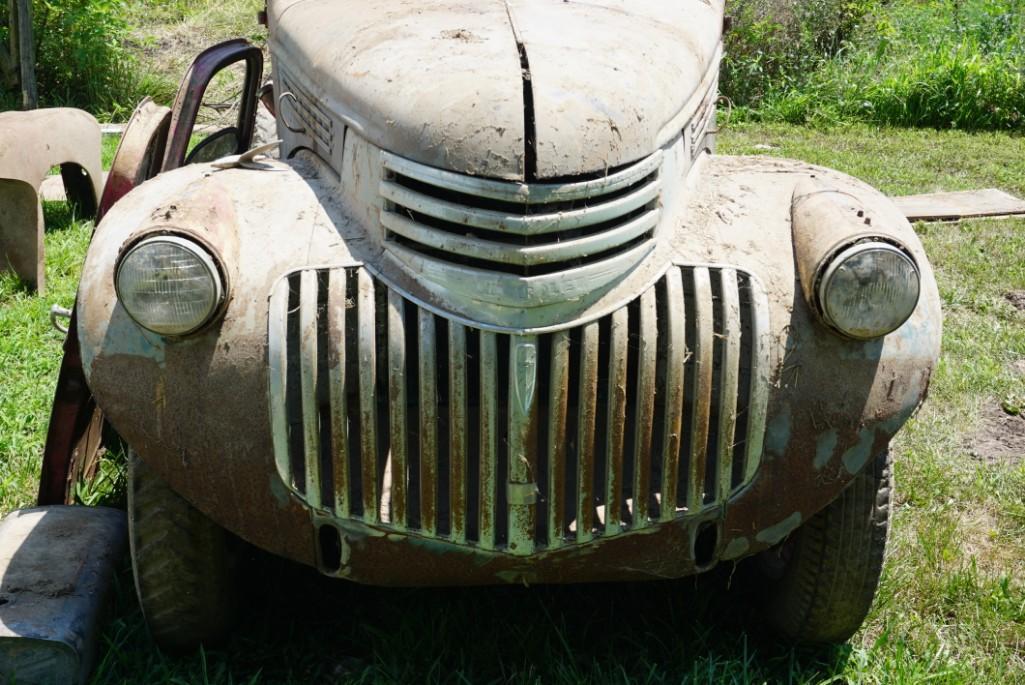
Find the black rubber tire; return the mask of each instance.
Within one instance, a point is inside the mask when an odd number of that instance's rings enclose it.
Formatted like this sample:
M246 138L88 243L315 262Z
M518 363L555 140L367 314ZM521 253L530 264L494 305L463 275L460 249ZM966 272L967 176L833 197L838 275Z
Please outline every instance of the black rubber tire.
M239 603L238 585L235 576L237 553L236 540L178 495L134 453L130 452L128 458L128 516L131 557L138 598L152 637L163 650L180 653L193 650L201 644L214 644L226 638L232 628Z
M763 615L769 626L782 637L800 644L834 644L846 642L861 627L874 599L882 568L887 537L892 485L891 467L888 452L878 457L858 475L840 497L798 529L787 540L764 553L759 560L763 575L769 582L768 591L764 594Z

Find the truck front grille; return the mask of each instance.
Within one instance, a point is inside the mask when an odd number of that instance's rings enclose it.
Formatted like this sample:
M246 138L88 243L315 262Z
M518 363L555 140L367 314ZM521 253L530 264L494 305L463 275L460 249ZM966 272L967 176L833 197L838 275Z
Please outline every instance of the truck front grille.
M660 214L661 151L635 164L594 178L562 183L527 184L489 180L430 167L382 151L383 177L379 190L383 201L381 220L389 248L400 253L407 250L420 256L459 265L526 276L547 274L596 263L633 251L642 254L641 246L652 239Z
M767 300L757 280L732 268L676 266L638 299L599 320L553 333L518 335L481 330L432 313L385 286L362 267L304 270L281 280L270 298L269 337L270 401L276 461L281 478L290 489L321 514L417 535L521 555L620 534L717 507L754 477L762 450L768 389Z

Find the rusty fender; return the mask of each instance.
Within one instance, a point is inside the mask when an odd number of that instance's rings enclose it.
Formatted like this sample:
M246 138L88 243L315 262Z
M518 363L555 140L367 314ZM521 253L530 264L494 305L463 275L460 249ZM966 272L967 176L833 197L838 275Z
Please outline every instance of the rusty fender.
M59 165L68 198L78 209L78 216L88 218L95 214L102 187L101 158L101 130L95 119L84 111L66 108L58 108L25 112L0 112L0 271L12 271L30 286L41 292L45 289L42 209L38 197L39 188L51 168Z
M830 502L887 443L922 402L940 347L939 301L933 276L919 241L898 210L877 191L840 173L791 161L707 156L684 191L687 206L661 229L671 258L666 264L727 264L755 275L767 294L770 326L764 333L769 353L767 427L759 469L751 484L707 515L654 523L640 531L522 557L403 534L353 520L334 521L342 529L342 577L382 585L483 584L501 582L555 582L680 577L709 567L694 560L694 536L711 525L717 532L711 561L743 558L777 543ZM377 259L365 229L337 198L330 173L295 161L265 171L221 170L200 164L171 172L129 194L109 212L92 245L83 271L79 322L84 368L97 401L121 435L181 494L218 523L264 549L310 565L318 565L314 526L324 520L284 487L275 467L268 404L267 297L282 274L310 266L353 266ZM915 313L901 329L881 340L865 343L842 338L821 324L804 298L794 246L792 207L795 188L811 176L851 196L873 216L877 231L906 245L922 269L922 295ZM229 273L230 293L224 316L198 334L176 341L140 330L116 301L113 278L118 253L152 230L188 233L219 252ZM622 293L624 303L639 293Z

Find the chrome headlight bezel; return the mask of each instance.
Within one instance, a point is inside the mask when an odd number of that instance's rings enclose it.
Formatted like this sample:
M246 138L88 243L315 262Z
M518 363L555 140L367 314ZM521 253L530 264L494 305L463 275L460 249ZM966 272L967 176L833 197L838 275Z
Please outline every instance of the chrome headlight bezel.
M903 326L913 314L921 297L921 271L915 259L907 250L891 241L880 238L866 238L837 250L819 266L815 290L815 298L819 315L825 324L845 337L861 341L875 340L884 337ZM872 253L895 260L914 275L913 283L914 289L908 292L910 296L887 322L869 331L866 326L854 326L839 319L838 313L830 307L830 288L835 285L835 280L843 267Z
M187 336L199 332L221 316L227 299L227 282L219 259L210 247L192 238L172 233L147 234L127 247L119 257L116 263L114 277L115 292L121 305L129 317L142 328L163 337L176 338ZM134 311L123 291L122 274L124 267L133 256L138 256L140 252L159 245L164 246L172 246L196 260L209 280L211 294L208 304L204 307L201 315L187 325L179 328L171 328L166 326L154 327L153 322L146 319L140 311Z

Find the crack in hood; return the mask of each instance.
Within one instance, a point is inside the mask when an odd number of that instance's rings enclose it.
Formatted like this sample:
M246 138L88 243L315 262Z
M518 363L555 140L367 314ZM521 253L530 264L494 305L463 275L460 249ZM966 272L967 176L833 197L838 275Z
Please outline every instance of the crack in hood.
M306 90L314 105L330 112L373 144L419 162L467 174L512 180L526 180L527 130L537 134L532 146L540 179L598 172L640 159L672 139L685 125L680 116L717 58L722 17L722 0L597 0L566 2L554 0L393 1L369 4L358 0L272 0L270 7L271 41L276 66ZM529 62L529 73L521 68L520 42ZM532 94L532 108L525 103L524 79Z
M518 37L529 59L536 135L537 177L546 178L591 173L635 161L663 146L683 130L693 97L705 95L696 92L710 70L717 69L723 14L721 0L576 0L567 3L548 0L507 0Z

